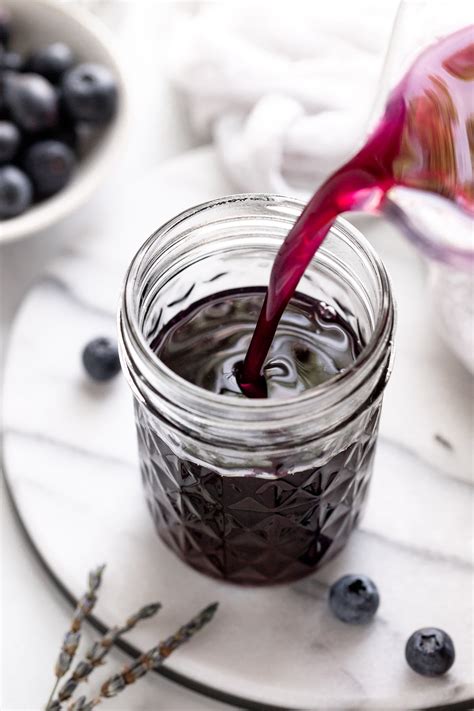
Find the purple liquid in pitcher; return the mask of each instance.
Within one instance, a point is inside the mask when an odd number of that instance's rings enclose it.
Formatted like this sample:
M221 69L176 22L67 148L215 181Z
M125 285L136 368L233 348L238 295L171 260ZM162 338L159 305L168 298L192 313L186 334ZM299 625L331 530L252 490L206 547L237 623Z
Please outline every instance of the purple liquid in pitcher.
M474 215L473 159L474 153L474 25L452 34L423 52L390 96L382 120L363 148L339 170L329 177L312 198L282 244L274 263L266 296L245 361L240 381L242 391L249 397L266 397L266 388L262 368L282 315L301 278L337 216L343 212L358 210L375 213L383 209L384 198L389 190L396 185L432 191L450 199Z
M344 546L363 509L370 476L380 407L369 409L362 415L361 437L321 466L290 473L280 468L269 476L223 476L209 467L178 457L159 436L151 442L151 431L145 410L137 406L140 456L147 500L160 538L185 561L203 573L238 583L255 585L284 582L310 574L323 559L329 559ZM264 299L264 288L222 292L199 301L168 323L151 344L160 359L182 377L212 392L238 398L244 397L235 378L250 341L256 319ZM284 313L264 367L269 398L291 397L323 383L349 367L365 345L353 316L340 309L297 293Z

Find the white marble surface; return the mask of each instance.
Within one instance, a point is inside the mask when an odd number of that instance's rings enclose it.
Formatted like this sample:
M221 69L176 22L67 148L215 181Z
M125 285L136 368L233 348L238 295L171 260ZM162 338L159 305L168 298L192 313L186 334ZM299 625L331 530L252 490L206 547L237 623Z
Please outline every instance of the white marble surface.
M187 568L158 543L144 503L138 474L130 395L122 378L105 387L91 386L82 373L78 355L85 341L97 334L114 332L117 294L126 263L141 240L165 218L194 203L231 190L217 165L212 149L197 150L160 168L128 200L99 240L88 236L64 257L50 265L24 303L14 327L6 369L4 410L6 466L18 505L39 548L70 589L79 595L87 568L105 559L109 564L99 612L108 625L119 621L129 610L150 599L161 598L166 607L155 623L132 634L132 640L143 648L212 598L222 601L216 621L195 641L168 662L172 668L219 689L263 702L296 708L413 709L465 700L473 696L472 524L471 379L437 337L425 295L423 266L392 228L380 222L364 222L364 228L381 252L392 277L399 308L396 364L386 396L370 503L361 528L354 535L346 551L316 575L295 585L266 590L244 590L216 583ZM364 629L349 628L328 615L325 597L328 583L348 571L369 573L380 587L382 603L375 623ZM414 629L429 625L441 626L453 636L457 651L456 663L446 678L430 680L415 676L402 658L405 640Z

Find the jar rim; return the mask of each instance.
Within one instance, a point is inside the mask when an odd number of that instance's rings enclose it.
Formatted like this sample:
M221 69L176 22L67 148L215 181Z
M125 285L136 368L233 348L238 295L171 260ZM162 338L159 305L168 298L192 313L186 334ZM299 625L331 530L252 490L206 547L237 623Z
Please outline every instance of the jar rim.
M248 424L248 415L254 421L269 420L278 421L280 427L284 425L284 420L293 418L304 406L322 404L330 394L336 402L338 392L346 395L354 380L354 388L363 381L363 372L374 357L376 350L386 347L386 342L391 336L394 318L394 307L389 278L381 259L362 233L344 218L338 217L331 229L336 229L340 235L361 250L377 277L381 292L381 305L370 338L360 353L347 369L315 387L293 396L275 399L242 399L214 393L184 379L163 363L151 348L139 324L138 311L134 304L135 286L140 268L156 241L191 217L214 208L244 202L263 202L303 210L305 204L300 200L275 194L257 193L244 193L222 197L193 206L173 217L151 234L134 256L125 277L118 317L118 324L121 341L121 357L125 372L129 376L130 355L127 349L127 340L142 363L152 364L153 373L160 378L160 384L164 386L168 400L185 397L188 406L195 405L198 410L216 417L224 417L234 425L239 422ZM137 391L128 377L132 389L137 396Z

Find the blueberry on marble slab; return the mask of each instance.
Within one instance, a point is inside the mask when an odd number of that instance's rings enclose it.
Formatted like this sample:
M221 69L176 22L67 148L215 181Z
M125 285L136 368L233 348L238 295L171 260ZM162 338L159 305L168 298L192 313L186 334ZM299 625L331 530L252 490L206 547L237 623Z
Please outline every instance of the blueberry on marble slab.
M405 655L407 662L411 669L421 675L431 677L439 676L447 672L453 664L455 657L454 645L450 636L442 630L437 628L423 628L414 632L410 637L407 642L405 650Z
M371 579L364 575L354 575L350 574L342 577L331 586L329 593L329 605L334 615L341 621L351 624L365 624L370 622L378 608L380 600L379 594L376 586Z
M108 381L116 375L120 369L120 363L116 341L105 337L99 337L89 342L83 351L82 355L82 359L85 369L91 378L97 381L102 382Z

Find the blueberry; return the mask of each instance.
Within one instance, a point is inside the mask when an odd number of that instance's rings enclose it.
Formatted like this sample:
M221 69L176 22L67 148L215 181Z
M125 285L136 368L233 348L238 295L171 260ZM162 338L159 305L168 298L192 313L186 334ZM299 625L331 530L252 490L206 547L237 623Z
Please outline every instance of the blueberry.
M329 604L334 615L339 619L344 622L352 624L366 624L371 620L378 608L380 599L378 591L372 580L366 576L362 575L346 575L342 577L331 586L329 594Z
M117 346L115 342L110 339L104 337L100 337L93 340L87 344L82 354L82 360L85 368L90 377L97 381L107 381L116 375L120 369L120 364Z
M453 642L450 636L442 630L437 628L424 628L414 632L407 641L405 652L406 659L409 666L420 675L432 677L441 675L447 672L453 664L455 657L455 652Z
M61 78L63 74L73 66L74 62L74 56L69 46L61 42L54 43L34 51L29 56L27 64L29 71L39 74L43 76L53 83L57 83Z
M7 46L10 38L11 32L11 24L12 24L10 11L5 7L0 6L0 44Z
M19 148L21 137L18 129L12 122L0 120L0 163L5 163L11 161Z
M89 122L105 122L111 119L116 110L118 97L117 84L110 70L104 66L91 63L85 63L77 66L67 72L64 76L62 82L64 101L72 117L78 120Z
M24 61L22 55L17 52L13 51L8 51L4 49L0 46L0 70L6 70L10 71L19 72L24 68Z
M49 196L57 192L67 184L74 170L76 162L74 154L69 146L56 140L45 140L33 144L27 151L24 160L24 167L31 179L38 195L44 197Z
M60 91L56 90L58 101L58 122L54 127L33 133L24 133L22 138L25 149L38 142L48 140L53 140L67 144L75 153L80 144L79 133L82 129L83 125L76 125L63 105L62 99Z
M15 166L7 165L0 168L0 219L10 218L18 215L25 211L27 207L31 204L33 191L30 181L26 175Z
M26 74L12 74L8 79L5 86L6 103L14 120L22 129L32 132L36 132L52 128L58 123L58 98L53 86L42 76L35 74L28 73Z

